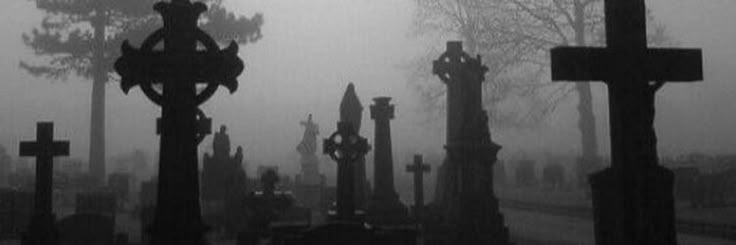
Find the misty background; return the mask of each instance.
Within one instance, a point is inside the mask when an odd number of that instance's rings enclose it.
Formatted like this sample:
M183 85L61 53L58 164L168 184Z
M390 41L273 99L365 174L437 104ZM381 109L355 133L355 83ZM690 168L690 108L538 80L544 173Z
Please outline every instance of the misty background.
M312 113L320 128L320 138L326 137L335 130L340 99L349 82L353 82L364 107L362 135L372 141L373 125L368 108L375 96L391 96L396 107L396 118L391 122L396 178L408 178L403 165L409 162L413 154L425 154L431 165L437 166L443 154L445 117L425 111L415 86L409 82L407 64L430 49L443 50L446 40L436 40L412 35L412 21L415 9L414 2L410 0L229 0L224 3L232 11L248 16L258 12L264 15L261 40L240 47L240 55L246 64L238 92L231 95L223 88L201 108L213 121L213 131L226 124L233 146L243 145L249 176L258 165L277 165L288 175L299 170L296 148L304 130L298 123ZM705 81L696 83L669 83L658 93L656 122L660 155L676 155L694 152L726 154L736 153L736 112L733 106L736 102L736 27L736 0L648 0L647 4L656 19L665 25L679 47L703 48ZM7 0L1 9L0 68L0 142L16 158L18 142L35 138L35 121L55 121L55 138L71 140L71 158L86 159L88 151L91 81L73 76L66 81L52 81L30 75L18 67L20 60L41 61L22 42L21 35L40 25L43 13L36 9L33 1ZM147 150L154 164L159 138L155 133L155 121L161 112L136 87L126 96L115 81L106 88L106 108L107 156L112 157L139 149ZM515 154L551 152L573 155L579 154L580 146L577 125L576 96L573 92L539 127L519 129L492 129L493 139L503 146L499 159ZM596 81L593 87L601 153L608 151L606 86ZM323 157L321 165L322 172L334 175L335 163ZM211 149L211 135L200 145L200 154ZM372 180L372 159L367 168ZM442 83L434 77L425 83ZM112 162L108 161L108 171L113 172Z

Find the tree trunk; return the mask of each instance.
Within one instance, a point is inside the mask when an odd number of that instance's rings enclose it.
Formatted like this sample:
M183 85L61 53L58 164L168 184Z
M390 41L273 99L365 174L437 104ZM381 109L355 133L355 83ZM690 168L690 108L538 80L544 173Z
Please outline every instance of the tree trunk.
M97 179L99 185L103 185L106 177L105 152L105 85L107 81L107 73L104 54L105 50L105 35L106 17L103 10L98 9L96 15L92 22L94 30L94 40L92 64L93 70L93 79L91 101L90 129L89 168L89 173Z
M598 147L595 114L593 108L593 101L590 83L586 82L580 82L575 84L579 97L578 111L579 115L578 127L581 133L581 156L578 162L580 183L584 184L588 174L595 169L598 164ZM580 0L576 0L574 7L575 22L573 26L575 34L575 39L576 45L581 46L586 45L585 31L585 7Z

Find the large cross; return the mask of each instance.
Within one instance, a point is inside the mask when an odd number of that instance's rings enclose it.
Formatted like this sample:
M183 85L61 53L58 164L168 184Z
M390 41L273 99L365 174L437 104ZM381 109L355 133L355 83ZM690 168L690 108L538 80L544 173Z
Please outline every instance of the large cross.
M338 130L329 137L323 141L323 153L328 155L338 163L337 203L337 219L343 221L354 221L356 205L355 202L355 165L369 150L369 146L366 139L357 134L351 122L341 121L338 124Z
M55 227L55 219L52 210L53 157L69 155L69 141L53 141L53 122L38 122L37 126L36 141L26 141L20 142L19 151L19 155L25 157L36 157L36 179L35 188L34 211L33 216L30 223L28 236L24 238L24 244L53 244L57 238Z
M414 198L415 202L414 213L415 219L419 222L421 222L423 218L424 200L424 193L423 174L431 171L431 166L423 163L423 159L422 155L415 155L413 164L406 166L406 171L412 173L414 178Z
M643 0L605 0L606 48L558 47L551 50L551 66L552 80L582 81L601 80L608 85L609 99L611 150L612 167L591 177L597 244L675 244L674 209L672 198L672 173L658 165L655 130L653 126L655 93L666 81L693 81L702 80L702 58L700 49L674 49L648 48L646 35L646 8Z
M157 130L160 135L160 145L157 200L155 217L149 230L151 234L151 244L205 244L204 234L207 229L201 215L197 146L209 131L211 122L198 107L209 99L221 85L226 87L232 94L238 87L237 77L242 73L244 66L243 62L238 56L238 45L234 42L222 50L214 39L198 27L199 17L208 8L201 2L193 3L188 0L173 0L169 2L158 2L153 8L163 17L163 28L157 30L143 41L140 48L134 48L126 40L122 47L122 56L115 62L115 70L121 75L121 88L126 94L132 87L139 86L148 99L162 108L160 121L157 125Z
M69 141L53 141L53 122L39 122L37 125L36 141L24 141L20 143L19 150L20 156L27 157L36 157L36 185L34 207L34 212L45 213L51 213L52 209L52 193L53 157L60 156L68 156L69 152Z

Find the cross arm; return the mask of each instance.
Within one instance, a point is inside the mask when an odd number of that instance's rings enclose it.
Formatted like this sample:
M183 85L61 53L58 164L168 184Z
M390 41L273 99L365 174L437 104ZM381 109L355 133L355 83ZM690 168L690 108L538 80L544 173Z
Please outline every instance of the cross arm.
M628 57L623 57L619 51L607 48L556 47L551 50L551 73L553 81L565 80L570 81L609 81L623 73L630 73L632 68L626 62ZM644 67L638 68L643 70L648 81L697 81L703 79L702 70L702 53L700 49L663 49L653 48L644 50Z

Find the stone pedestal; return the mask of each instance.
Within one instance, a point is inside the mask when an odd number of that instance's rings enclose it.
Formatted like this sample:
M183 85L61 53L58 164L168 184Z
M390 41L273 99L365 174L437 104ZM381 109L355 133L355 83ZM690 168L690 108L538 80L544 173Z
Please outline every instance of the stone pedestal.
M676 244L676 238L673 189L674 177L671 171L659 166L647 166L637 170L639 174L626 174L616 168L608 168L592 175L590 179L592 190L594 212L596 245L631 244Z
M374 193L369 203L367 213L368 221L377 224L398 224L407 222L408 214L407 207L400 202L398 195L395 191L393 169L393 160L391 140L390 119L394 119L394 106L389 103L391 98L387 97L374 98L375 104L370 107L371 118L375 120L374 157Z

